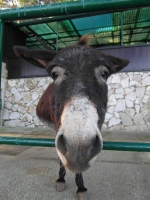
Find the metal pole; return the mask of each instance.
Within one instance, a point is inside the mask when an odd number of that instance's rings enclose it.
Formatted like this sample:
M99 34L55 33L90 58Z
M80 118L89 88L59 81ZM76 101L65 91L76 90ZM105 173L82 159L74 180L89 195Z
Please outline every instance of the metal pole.
M36 138L23 138L7 137L0 137L0 144L15 145L33 146L37 146L50 147L55 147L55 141L54 139Z
M34 146L52 147L55 147L55 139L51 139L39 138L41 139L33 138L24 138L6 137L0 137L0 144L11 145L17 145ZM107 150L124 151L129 151L146 152L150 152L150 143L146 143L132 142L112 142L104 141L103 144L103 150Z
M0 18L0 127L2 124L2 94L1 81L2 67L2 62L3 48L3 43L4 29L4 23Z
M26 7L11 9L4 10L0 11L0 16L3 21L11 21L24 19L35 18L47 17L54 16L68 15L71 14L88 13L100 11L103 12L108 11L106 12L115 11L119 11L128 9L146 7L150 6L150 0L120 0L86 0L82 1L78 1L61 3L51 4L39 6Z
M36 19L23 21L17 22L13 22L14 25L18 27L33 25L45 23L55 22L58 21L62 21L68 19L66 20L80 18L89 16L89 13L82 13L80 14L65 15L57 16L53 17L43 18L39 20L38 18L38 20ZM90 16L93 16L101 14L99 13L101 12L90 12ZM106 12L101 13L104 14Z
M123 31L123 12L121 12L120 15L121 24L121 28L120 33L121 31L120 35L121 33L120 41L121 39L121 46L125 45L124 44Z
M58 51L58 33L59 29L58 31L59 27L58 21L57 23L57 31L56 35L57 33L56 44L56 51Z

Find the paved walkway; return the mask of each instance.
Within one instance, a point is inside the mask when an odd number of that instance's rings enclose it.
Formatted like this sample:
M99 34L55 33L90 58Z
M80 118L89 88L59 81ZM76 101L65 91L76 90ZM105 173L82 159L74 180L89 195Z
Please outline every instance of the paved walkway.
M58 172L59 168L58 159L55 148L34 147L0 145L0 200L76 200L76 187L73 174L67 171L66 180L66 190L60 193L55 190L55 181L58 177ZM150 153L132 152L103 151L98 157L96 161L88 171L83 174L86 187L88 188L88 194L89 200L150 200ZM15 136L22 137L22 132L24 137L50 137L54 137L55 135L54 131L46 129L45 130L37 128L37 129L8 128L0 127L0 136ZM121 141L139 141L150 142L150 132L117 132L104 131L104 140Z

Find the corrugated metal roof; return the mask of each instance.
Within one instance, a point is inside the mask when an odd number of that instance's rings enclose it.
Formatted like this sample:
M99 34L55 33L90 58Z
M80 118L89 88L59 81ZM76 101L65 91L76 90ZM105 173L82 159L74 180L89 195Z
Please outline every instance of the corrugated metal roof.
M31 48L45 48L45 47L53 49L61 49L78 41L81 36L85 34L91 34L92 38L89 44L97 47L108 46L117 46L122 44L126 45L141 44L150 43L150 7L146 7L148 8L143 8L131 10L120 12L116 12L107 14L103 14L94 16L91 16L55 22L48 22L35 25L27 25L19 28L25 33L26 33L27 37L26 45ZM122 19L123 27L122 25L123 33L123 37L121 37L121 14L122 15Z

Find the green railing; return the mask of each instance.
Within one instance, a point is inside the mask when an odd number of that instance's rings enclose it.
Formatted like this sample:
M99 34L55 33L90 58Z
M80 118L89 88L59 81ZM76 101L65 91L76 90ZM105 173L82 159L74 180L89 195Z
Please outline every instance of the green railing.
M143 7L150 6L150 1L148 0L97 0L80 0L80 1L56 3L57 4L49 4L40 6L36 6L17 8L4 10L0 11L0 18L5 21L10 21L22 19L37 18L50 17L54 16L58 16L72 14L86 13L95 12L99 11L100 12L118 11L123 10Z
M25 138L7 137L0 137L0 144L11 145L17 145L34 146L52 147L55 147L55 141L54 139L36 138ZM114 142L104 141L103 144L103 150L107 150L124 151L131 151L146 152L150 152L150 143L146 143L132 142Z

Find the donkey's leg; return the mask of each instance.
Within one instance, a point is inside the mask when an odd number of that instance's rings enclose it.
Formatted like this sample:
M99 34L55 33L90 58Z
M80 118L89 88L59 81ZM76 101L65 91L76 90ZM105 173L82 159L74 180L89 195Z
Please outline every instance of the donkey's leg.
M64 191L66 187L65 186L65 179L64 179L66 172L65 168L62 163L60 160L60 162L59 177L56 182L56 190L60 192Z
M82 174L81 173L77 173L75 179L76 184L78 188L77 193L77 198L80 200L87 200L88 199L87 196L87 188L85 188Z

